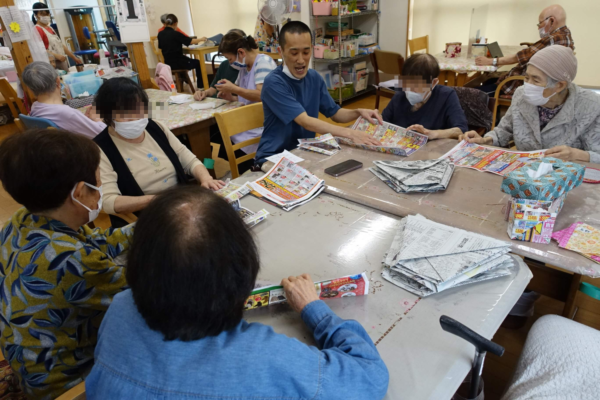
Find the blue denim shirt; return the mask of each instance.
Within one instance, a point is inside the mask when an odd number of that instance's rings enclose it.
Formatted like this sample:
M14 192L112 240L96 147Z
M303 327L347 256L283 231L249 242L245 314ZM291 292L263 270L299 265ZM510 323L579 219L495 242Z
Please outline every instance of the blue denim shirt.
M381 399L387 391L389 377L387 369L373 343L361 325L355 321L340 319L323 301L314 301L304 308L301 317L314 336L320 350L273 331L271 327L242 320L238 326L215 337L207 337L193 342L164 341L162 334L149 328L135 306L131 291L129 290L115 296L101 325L93 369L86 381L87 399L172 399L187 398L213 400L223 399L232 400L250 399L254 400L333 399Z

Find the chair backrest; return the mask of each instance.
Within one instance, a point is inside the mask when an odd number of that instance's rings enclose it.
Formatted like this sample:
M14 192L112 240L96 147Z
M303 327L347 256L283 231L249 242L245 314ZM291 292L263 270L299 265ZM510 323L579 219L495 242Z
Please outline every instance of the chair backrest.
M111 34L115 36L118 41L121 41L121 38L120 33L113 21L107 20L105 23L107 28L110 32Z
M467 119L469 130L476 130L483 127L486 132L490 130L492 122L492 117L493 111L489 107L489 96L482 91L474 88L462 87L452 87L457 94L461 107L463 110Z
M573 308L571 315L565 315L564 312L562 316L575 320L576 316L580 309L596 314L600 314L600 288L586 282L581 282L578 290L575 295L572 308Z
M164 56L163 58L162 52L158 47L158 41L157 36L152 36L151 38L150 36L150 41L153 52L157 57L158 61L164 63Z
M496 89L494 97L495 103L494 101L493 108L492 125L491 129L493 130L495 128L496 124L498 107L501 105L501 99L503 104L504 105L510 105L512 99L502 99L500 98L502 92L501 91L502 87L511 81L520 80L524 81L525 77L523 76L512 76L500 82Z
M87 26L84 26L83 29L83 33L85 38L89 40L91 39L91 37L89 29Z
M50 128L58 129L57 125L48 119L40 118L21 114L18 116L27 129L39 128L43 129Z
M256 153L251 153L239 158L235 159L235 150L237 150L250 145L259 143L260 137L247 140L233 145L231 140L231 136L253 129L264 126L264 115L262 103L255 103L221 113L216 113L215 116L222 137L229 161L233 180L239 176L239 172L238 165L245 161L253 159Z
M418 51L425 50L425 53L429 53L429 39L428 35L421 37L410 40L408 42L411 55Z
M380 83L379 78L379 71L380 71L386 74L392 74L390 75L400 76L404 63L404 59L401 54L398 53L380 50L375 50L371 55L371 59L375 72L375 76L376 84Z
M85 382L81 382L81 383L77 385L60 396L55 399L57 400L86 400L85 387Z
M4 78L0 78L0 92L4 98L12 114L13 118L18 118L20 113L25 115L26 111L23 102L18 96L16 92L8 80ZM17 107L14 107L16 103Z

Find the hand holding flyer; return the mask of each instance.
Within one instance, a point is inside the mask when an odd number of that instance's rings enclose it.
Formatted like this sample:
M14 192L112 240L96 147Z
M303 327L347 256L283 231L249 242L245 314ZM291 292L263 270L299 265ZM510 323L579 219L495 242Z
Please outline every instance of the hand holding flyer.
M407 130L403 128L389 123L385 123L376 125L370 123L361 116L354 124L351 129L364 132L381 142L381 145L377 146L358 145L349 139L341 138L335 138L341 143L352 146L375 151L403 156L408 156L415 152L427 143L428 137L417 132Z

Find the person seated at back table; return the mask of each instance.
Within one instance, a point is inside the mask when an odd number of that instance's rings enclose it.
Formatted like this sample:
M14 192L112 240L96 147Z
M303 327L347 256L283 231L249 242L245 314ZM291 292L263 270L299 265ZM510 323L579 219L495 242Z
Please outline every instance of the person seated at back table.
M93 370L86 380L87 399L196 398L215 399L381 399L387 391L389 377L387 369L366 331L358 322L339 318L316 294L314 283L307 274L282 280L289 306L298 312L312 334L319 349L274 332L272 328L259 323L247 323L243 318L245 304L255 284L260 265L257 247L249 230L230 204L210 191L196 186L180 187L156 197L137 221L134 240L127 261L127 280L131 289L115 298L101 327Z
M431 139L455 138L468 130L467 120L455 90L450 87L439 85L439 77L440 71L438 61L429 54L414 54L405 61L402 71L401 82L402 91L397 92L383 112L382 117L384 121L427 135Z
M196 59L188 57L183 54L183 46L188 46L207 41L206 37L193 39L178 31L178 18L173 14L169 14L165 20L166 25L164 30L158 33L158 46L161 50L164 58L164 63L168 65L173 70L188 70L195 69L197 82L196 83L198 87L203 87L202 76L200 65L200 61Z
M476 65L491 66L499 66L518 64L509 71L498 78L489 79L481 86L476 87L493 97L498 85L507 78L514 76L518 76L523 75L530 59L539 51L549 46L556 45L560 45L568 47L575 50L574 42L570 31L566 25L566 21L567 17L564 8L556 4L545 8L539 16L537 27L539 31L540 40L515 54L493 59L481 56L475 59ZM501 91L503 95L513 95L518 87L522 86L522 81L515 80L508 83L502 87Z
M167 18L169 14L163 14L162 16L161 14L160 20L163 25L162 27L158 29L158 33L162 32L166 27L167 19ZM183 31L179 28L177 27L175 30L180 33L187 37L190 36Z
M517 89L509 109L496 128L482 137L476 131L469 131L462 137L470 143L489 144L506 148L513 139L518 150L527 151L548 149L544 155L568 161L579 161L600 163L600 96L592 91L583 89L572 83L577 73L577 61L572 49L557 45L548 47L536 53L529 62L525 76L525 86Z
M284 63L271 72L265 80L261 94L264 111L264 129L256 156L256 163L261 166L267 157L280 153L284 150L291 150L298 146L298 139L315 137L315 133L330 133L334 136L345 137L358 144L377 145L381 142L364 132L334 125L318 119L319 112L338 123L349 123L362 116L372 123L383 122L377 110L356 109L358 110L341 109L334 101L327 90L324 80L315 70L308 68L312 54L312 33L307 25L299 21L290 21L283 26L279 36L280 50Z
M105 82L99 89L95 99L96 111L108 126L94 140L102 150L100 167L104 188L105 197L103 207L104 211L109 214L124 213L133 213L143 210L156 194L180 184L187 184L187 175L193 176L200 185L216 191L225 185L222 181L214 180L204 166L192 152L186 148L172 132L162 123L148 118L148 95L138 84L127 78L114 78ZM114 224L119 224L115 218L111 218Z
M54 399L82 381L91 370L100 322L114 295L127 287L124 268L115 258L128 250L132 233L132 225L122 229L92 229L86 225L96 218L102 206L102 183L99 170L100 150L89 138L63 130L36 129L13 135L0 144L0 178L3 187L14 200L23 205L6 223L1 231L0 272L0 304L2 316L0 342L4 356L17 376L27 397L33 399Z
M257 45L252 36L246 36L236 32L229 32L223 38L219 47L219 53L228 59L231 67L240 71L237 80L233 83L225 79L218 82L216 88L219 92L218 97L228 101L238 101L244 105L260 102L261 98L261 92L265 77L278 66L270 56L259 53ZM263 131L262 127L239 133L231 137L233 144L260 137ZM256 152L259 144L253 144L235 151L235 157L240 157ZM254 164L254 160L247 160L238 166L240 174L251 168ZM211 142L223 144L222 134L218 133L211 137ZM225 146L221 146L219 157L227 159Z
M85 136L92 139L107 127L102 121L96 121L91 119L81 112L68 106L63 104L61 93L61 82L57 72L49 63L39 61L35 61L25 67L22 77L25 85L33 92L37 99L31 107L30 116L47 119L56 124L59 128L71 131Z
M221 61L213 80L210 85L209 89L205 90L203 88L199 88L194 95L194 99L197 101L201 101L208 97L216 98L218 94L218 91L215 86L219 82L223 80L227 80L231 82L236 82L240 71L232 67L227 58ZM232 29L226 33L237 32L242 36L246 36L243 30L237 29ZM212 130L211 132L211 138L212 136ZM216 125L212 125L211 128L214 126Z

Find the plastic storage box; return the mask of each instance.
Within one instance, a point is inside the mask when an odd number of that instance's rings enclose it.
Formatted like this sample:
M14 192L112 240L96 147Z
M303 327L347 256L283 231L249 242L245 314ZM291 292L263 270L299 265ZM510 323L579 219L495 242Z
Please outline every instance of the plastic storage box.
M313 15L316 16L327 16L331 15L331 2L319 2L317 3L312 3Z
M103 82L101 78L94 77L94 79L85 80L80 82L69 84L69 88L72 96L74 98L79 96L85 92L88 92L89 95L95 95Z

